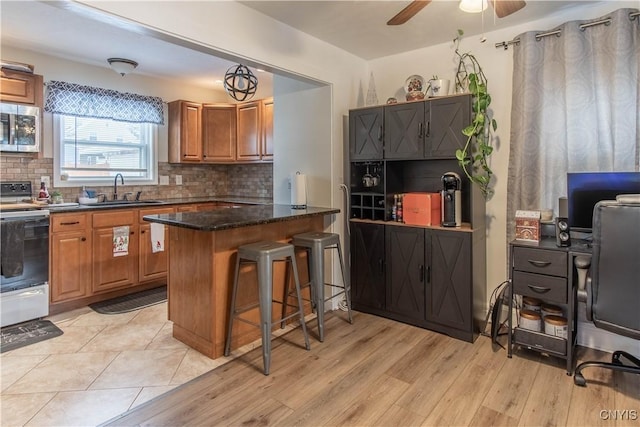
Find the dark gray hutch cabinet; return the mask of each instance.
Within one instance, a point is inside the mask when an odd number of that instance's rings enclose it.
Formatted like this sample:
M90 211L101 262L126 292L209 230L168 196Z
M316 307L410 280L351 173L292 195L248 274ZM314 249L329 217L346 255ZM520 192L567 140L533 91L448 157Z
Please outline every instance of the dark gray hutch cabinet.
M350 152L350 228L352 304L354 309L437 331L471 342L475 340L483 324L486 312L485 201L481 193L466 179L455 158L455 150L467 141L461 130L469 124L471 116L471 95L456 95L405 103L351 110L349 118ZM394 194L410 192L437 192L442 189L441 176L448 171L457 172L463 180L462 189L463 227L456 228L411 226L390 220ZM367 173L376 175L380 178L375 186L365 186L362 177Z

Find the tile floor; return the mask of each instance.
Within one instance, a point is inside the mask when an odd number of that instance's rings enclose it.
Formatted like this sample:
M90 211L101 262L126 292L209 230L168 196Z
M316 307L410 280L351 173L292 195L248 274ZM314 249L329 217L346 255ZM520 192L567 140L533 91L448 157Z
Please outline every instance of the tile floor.
M172 337L172 323L167 320L167 302L125 314L107 315L96 313L87 307L47 318L63 330L64 334L58 337L1 354L0 359L0 426L95 426L180 385L228 361L233 357L211 360ZM259 341L236 351L235 356L258 346Z

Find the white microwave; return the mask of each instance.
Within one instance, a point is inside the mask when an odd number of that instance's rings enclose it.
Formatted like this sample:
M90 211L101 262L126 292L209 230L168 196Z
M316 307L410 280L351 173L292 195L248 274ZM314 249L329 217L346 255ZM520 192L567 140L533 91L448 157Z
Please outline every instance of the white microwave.
M0 151L17 152L38 152L40 148L40 108L33 106L5 103L0 103L0 126L1 134Z

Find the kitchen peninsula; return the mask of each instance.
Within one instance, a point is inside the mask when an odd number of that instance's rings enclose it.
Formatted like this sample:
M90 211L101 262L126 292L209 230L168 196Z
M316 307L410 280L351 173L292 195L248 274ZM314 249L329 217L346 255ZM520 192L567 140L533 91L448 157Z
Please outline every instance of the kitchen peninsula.
M144 221L169 225L169 267L168 284L169 318L173 323L173 337L211 358L218 358L223 354L228 312L238 246L264 240L287 242L296 234L311 231L321 231L325 229L325 216L338 213L339 209L316 207L304 209L293 209L288 205L255 205L221 209L211 211L153 215L144 216ZM234 329L232 350L260 338L259 329L239 321ZM257 300L257 286L242 286L238 295L238 306L244 306ZM274 296L282 295L285 278L285 263L274 266ZM256 284L257 276L254 266L248 265L240 269L240 281ZM306 254L301 251L297 255L301 283L308 281ZM274 309L274 315L279 317L279 307ZM259 323L257 309L254 322Z

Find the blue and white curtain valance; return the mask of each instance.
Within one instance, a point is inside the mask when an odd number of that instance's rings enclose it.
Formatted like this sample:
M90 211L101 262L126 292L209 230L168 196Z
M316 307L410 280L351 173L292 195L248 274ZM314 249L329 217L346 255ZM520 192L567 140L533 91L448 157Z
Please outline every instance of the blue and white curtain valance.
M164 124L163 103L161 98L121 92L60 81L52 81L47 84L47 93L45 105L45 111L52 113L75 116L109 119L119 121L141 123Z

